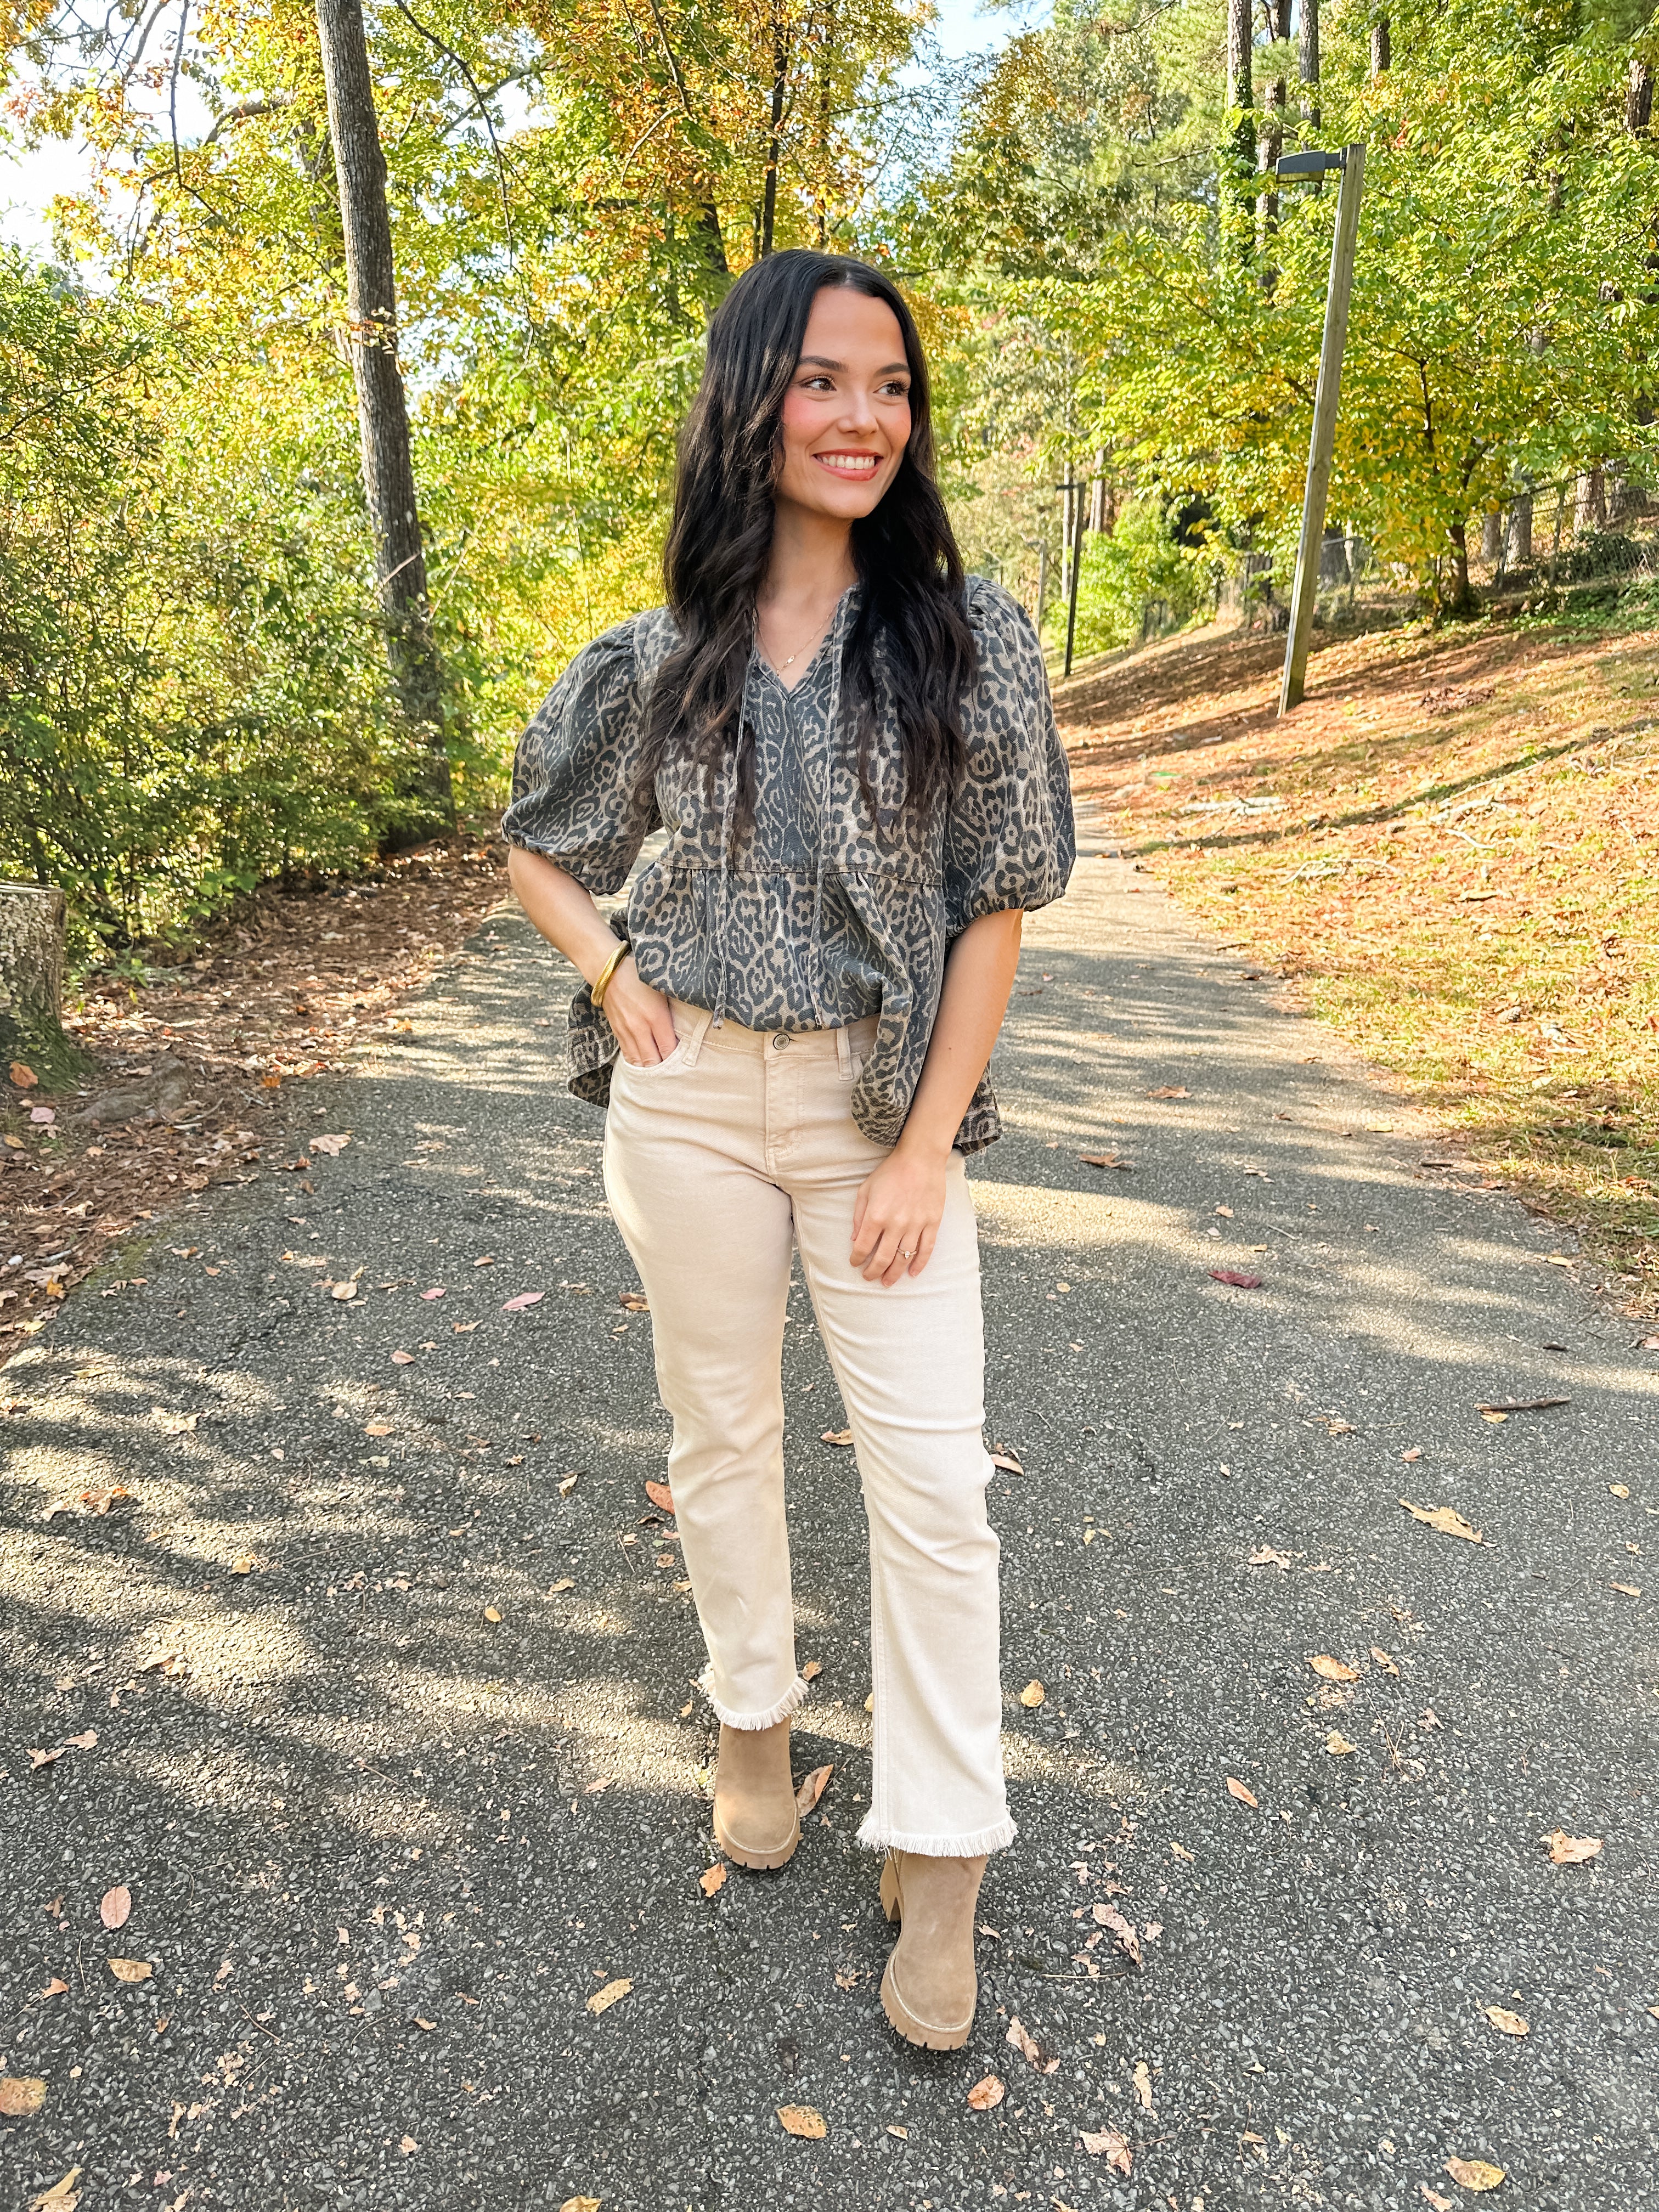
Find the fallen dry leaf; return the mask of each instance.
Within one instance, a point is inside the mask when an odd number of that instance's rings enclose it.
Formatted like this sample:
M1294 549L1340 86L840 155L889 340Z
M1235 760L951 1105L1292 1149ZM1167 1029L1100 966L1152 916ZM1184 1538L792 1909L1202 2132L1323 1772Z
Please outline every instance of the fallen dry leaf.
M601 2212L601 2200L596 2197L574 2197L562 2203L558 2212Z
M1434 2209L1434 2212L1455 2212L1454 2200L1449 2199L1431 2188L1426 2182L1419 2182L1419 2191L1424 2199Z
M1484 2014L1493 2027L1507 2036L1523 2037L1529 2033L1529 2024L1522 2015L1494 2004L1484 2007Z
M401 2138L399 2145L400 2151L406 2155L415 2153L419 2148L418 2142L412 2137L407 2135Z
M1136 2061L1132 2077L1134 2092L1138 2101L1149 2114L1154 2110L1152 2088L1150 2069L1146 2061Z
M1007 1472L1022 1476L1024 1471L1020 1457L1006 1445L997 1445L990 1455L993 1466Z
M331 1296L334 1300L343 1302L353 1300L357 1297L359 1286L356 1280L335 1283L331 1288Z
M814 2108L799 2106L787 2106L776 2108L776 2115L784 2130L791 2136L808 2140L823 2140L827 2136L827 2126L823 2116Z
M1479 1544L1484 1541L1483 1533L1476 1529L1453 1508L1443 1505L1430 1509L1418 1505L1402 1497L1398 1502L1413 1518L1441 1533Z
M1131 1164L1115 1153L1084 1153L1078 1156L1081 1163L1102 1170L1111 1170L1126 1172L1133 1171Z
M1007 2044L1019 2051L1035 2069L1045 2075L1057 2071L1060 2062L1058 2055L1031 2036L1017 2015L1011 2020L1005 2039Z
M586 2000L586 2009L596 2016L605 2012L632 1990L632 1979L618 1978L611 1981Z
M1230 1776L1224 1778L1226 1789L1231 1795L1253 1809L1259 1808L1259 1802L1256 1796L1243 1781Z
M30 1748L28 1753L32 1771L36 1771L53 1763L62 1756L63 1746L50 1749Z
M1473 2192L1484 2192L1497 2189L1505 2179L1504 2169L1482 2160L1466 2160L1453 2155L1445 2161L1444 2169L1459 2185Z
M1211 1279L1227 1285L1249 1290L1263 1286L1263 1279L1257 1275L1230 1269L1212 1269L1208 1271Z
M1626 1583L1615 1581L1610 1583L1610 1587L1621 1594L1638 1598L1642 1595L1642 1587Z
M38 1085L39 1077L33 1068L20 1061L13 1060L9 1067L11 1082L19 1088L27 1089Z
M1252 1566L1271 1565L1282 1570L1288 1570L1291 1565L1291 1556L1263 1544L1249 1555L1248 1564Z
M1586 1863L1599 1854L1603 1847L1603 1838L1572 1837L1559 1828L1540 1838L1547 1850L1552 1863L1559 1865L1571 1865Z
M419 1295L423 1301L431 1301L441 1298L447 1295L446 1288L440 1286L434 1286L422 1291Z
M1398 1678L1401 1673L1400 1666L1387 1651L1380 1647L1373 1645L1370 1648L1370 1655L1382 1673L1392 1678Z
M1177 1841L1171 1840L1170 1848L1172 1854L1186 1863L1195 1863L1195 1855Z
M809 1683L817 1678L823 1671L821 1662L813 1660L806 1662L801 1670L802 1679Z
M648 1500L659 1510L672 1516L676 1511L671 1488L665 1484L647 1480L644 1486Z
M121 1958L111 1958L106 1962L110 1970L118 1980L126 1984L136 1984L149 1979L154 1972L149 1961Z
M504 1302L501 1310L504 1311L518 1311L524 1310L541 1301L546 1294L540 1291L532 1291L520 1293Z
M393 1433L393 1424L385 1421L376 1420L365 1425L363 1433L371 1437L383 1437Z
M309 1150L337 1158L351 1140L348 1134L321 1134L309 1139Z
M95 1747L99 1740L95 1730L88 1729L79 1735L69 1737L64 1740L64 1748L72 1747L85 1750L88 1750Z
M252 1555L244 1554L235 1559L230 1565L229 1571L234 1575L240 1577L250 1575L255 1571L256 1562Z
M1039 1707L1046 1701L1046 1690L1042 1681L1033 1679L1020 1693L1019 1700L1023 1706L1031 1710Z
M1408 1463L1413 1463L1421 1460L1423 1454L1422 1447L1413 1447L1403 1450L1401 1455L1402 1461Z
M100 1900L100 1917L105 1928L112 1932L125 1926L131 1914L133 1901L130 1889L123 1884L109 1888Z
M80 2194L76 2185L82 2170L76 2166L46 2191L30 2201L28 2212L74 2212L79 2203Z
M850 1448L854 1443L853 1433L849 1427L838 1431L827 1431L822 1433L821 1440L826 1443L837 1448Z
M31 2116L41 2110L46 2100L47 2084L42 2078L0 2075L0 2116L16 2118Z
M60 1978L53 1977L39 1994L42 2000L67 1992L69 1984Z
M392 1363L401 1365L414 1364L414 1355L402 1350L394 1350L391 1355Z
M1147 1097L1156 1099L1184 1099L1192 1095L1186 1087L1167 1085L1148 1090L1145 1094Z
M1105 2156L1114 2169L1125 2175L1131 2173L1133 2160L1132 2150L1126 2138L1115 2130L1106 2130L1097 2132L1080 2130L1080 2139L1085 2150L1091 2156Z
M804 1817L811 1812L817 1804L834 1771L832 1765L825 1765L811 1771L803 1778L796 1792L796 1804L799 1815Z
M1308 1662L1312 1671L1322 1679L1334 1683L1351 1683L1359 1679L1358 1670L1330 1655L1320 1654L1310 1657Z
M649 1312L648 1298L641 1291L623 1291L619 1295L619 1304L623 1310L635 1313Z
M1001 2078L988 2073L967 2091L967 2101L971 2109L981 2112L995 2109L1003 2100L1006 2090Z
M1328 1753L1334 1756L1352 1755L1356 1750L1355 1745L1335 1729L1331 1729L1326 1735L1324 1747Z
M502 1617L498 1608L492 1605L483 1607L483 1618L489 1622L499 1624Z
M575 1588L573 1578L564 1577L550 1586L549 1592L550 1595L563 1593Z
M723 1887L727 1878L728 1869L723 1863L707 1869L699 1878L699 1885L704 1896L710 1899Z
M1092 1907L1092 1916L1096 1923L1111 1932L1117 1945L1137 1967L1143 1964L1139 1939L1134 1928L1114 1905L1108 1902L1096 1901Z

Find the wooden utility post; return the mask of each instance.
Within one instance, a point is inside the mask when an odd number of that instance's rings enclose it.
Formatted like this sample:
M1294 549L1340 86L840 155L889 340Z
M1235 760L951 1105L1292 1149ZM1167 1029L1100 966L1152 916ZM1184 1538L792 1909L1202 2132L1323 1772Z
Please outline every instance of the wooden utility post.
M1085 530L1089 519L1085 495L1090 486L1087 479L1070 479L1054 487L1066 495L1064 512L1067 557L1067 616L1063 677L1069 677L1073 666L1080 568Z
M398 362L396 292L385 162L379 131L361 0L317 0L316 9L344 242L349 341L358 408L363 479L391 673L406 715L427 733L427 749L416 793L431 806L430 827L453 825L453 801L442 726L441 672L432 635L423 547L418 517L405 394Z
M1341 171L1305 490L1279 711L1282 716L1300 702L1304 695L1307 658L1318 584L1344 352L1352 284L1365 147L1354 143L1340 154L1306 153L1284 157L1276 167L1279 177L1316 176L1329 167Z

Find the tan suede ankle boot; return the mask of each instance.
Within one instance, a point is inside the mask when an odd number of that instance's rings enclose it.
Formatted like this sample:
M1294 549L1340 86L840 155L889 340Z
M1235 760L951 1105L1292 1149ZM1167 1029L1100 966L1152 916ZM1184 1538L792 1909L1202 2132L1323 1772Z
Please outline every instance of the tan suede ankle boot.
M901 1922L901 1936L888 1962L881 1989L882 2005L890 2025L905 2039L931 2050L960 2049L971 2030L978 1991L975 1960L975 1918L986 1857L939 1857L894 1850L889 1852L881 1879L881 1901L889 1921Z
M790 1722L787 1719L765 1730L743 1730L721 1725L714 1804L714 1832L720 1850L738 1864L753 1869L779 1869L792 1856L801 1838L790 1765Z

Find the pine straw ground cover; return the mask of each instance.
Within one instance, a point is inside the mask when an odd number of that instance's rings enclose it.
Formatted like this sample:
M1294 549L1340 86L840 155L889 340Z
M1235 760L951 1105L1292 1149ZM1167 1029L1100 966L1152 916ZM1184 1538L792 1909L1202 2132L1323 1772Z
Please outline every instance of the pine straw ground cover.
M1056 699L1079 797L1097 800L1124 853L1164 884L1186 908L1295 982L1299 996L1536 1209L1578 1229L1634 1312L1659 1307L1659 631L1595 638L1480 625L1451 635L1398 630L1318 641L1304 703L1282 722L1275 715L1283 641L1206 628L1079 672Z
M209 934L192 959L129 981L95 975L70 998L64 1025L93 1069L74 1089L54 1093L20 1066L0 1086L0 1365L34 1338L77 1285L117 1295L125 1280L104 1264L117 1244L131 1276L143 1270L144 1240L167 1233L168 1216L194 1211L210 1184L277 1172L304 1177L309 1138L291 1130L306 1079L340 1069L375 1036L407 1026L398 1001L422 985L507 892L501 845L473 840L405 854L356 881L259 891ZM179 1224L173 1241L187 1245L188 1229Z

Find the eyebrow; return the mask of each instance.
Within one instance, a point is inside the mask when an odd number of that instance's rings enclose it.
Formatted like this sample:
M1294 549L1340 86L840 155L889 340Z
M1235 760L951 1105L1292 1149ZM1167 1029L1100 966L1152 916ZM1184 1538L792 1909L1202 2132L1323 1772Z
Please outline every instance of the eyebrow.
M823 356L803 355L799 358L797 367L811 365L843 373L848 369L845 362ZM874 373L879 376L910 373L908 362L900 362L886 365Z

